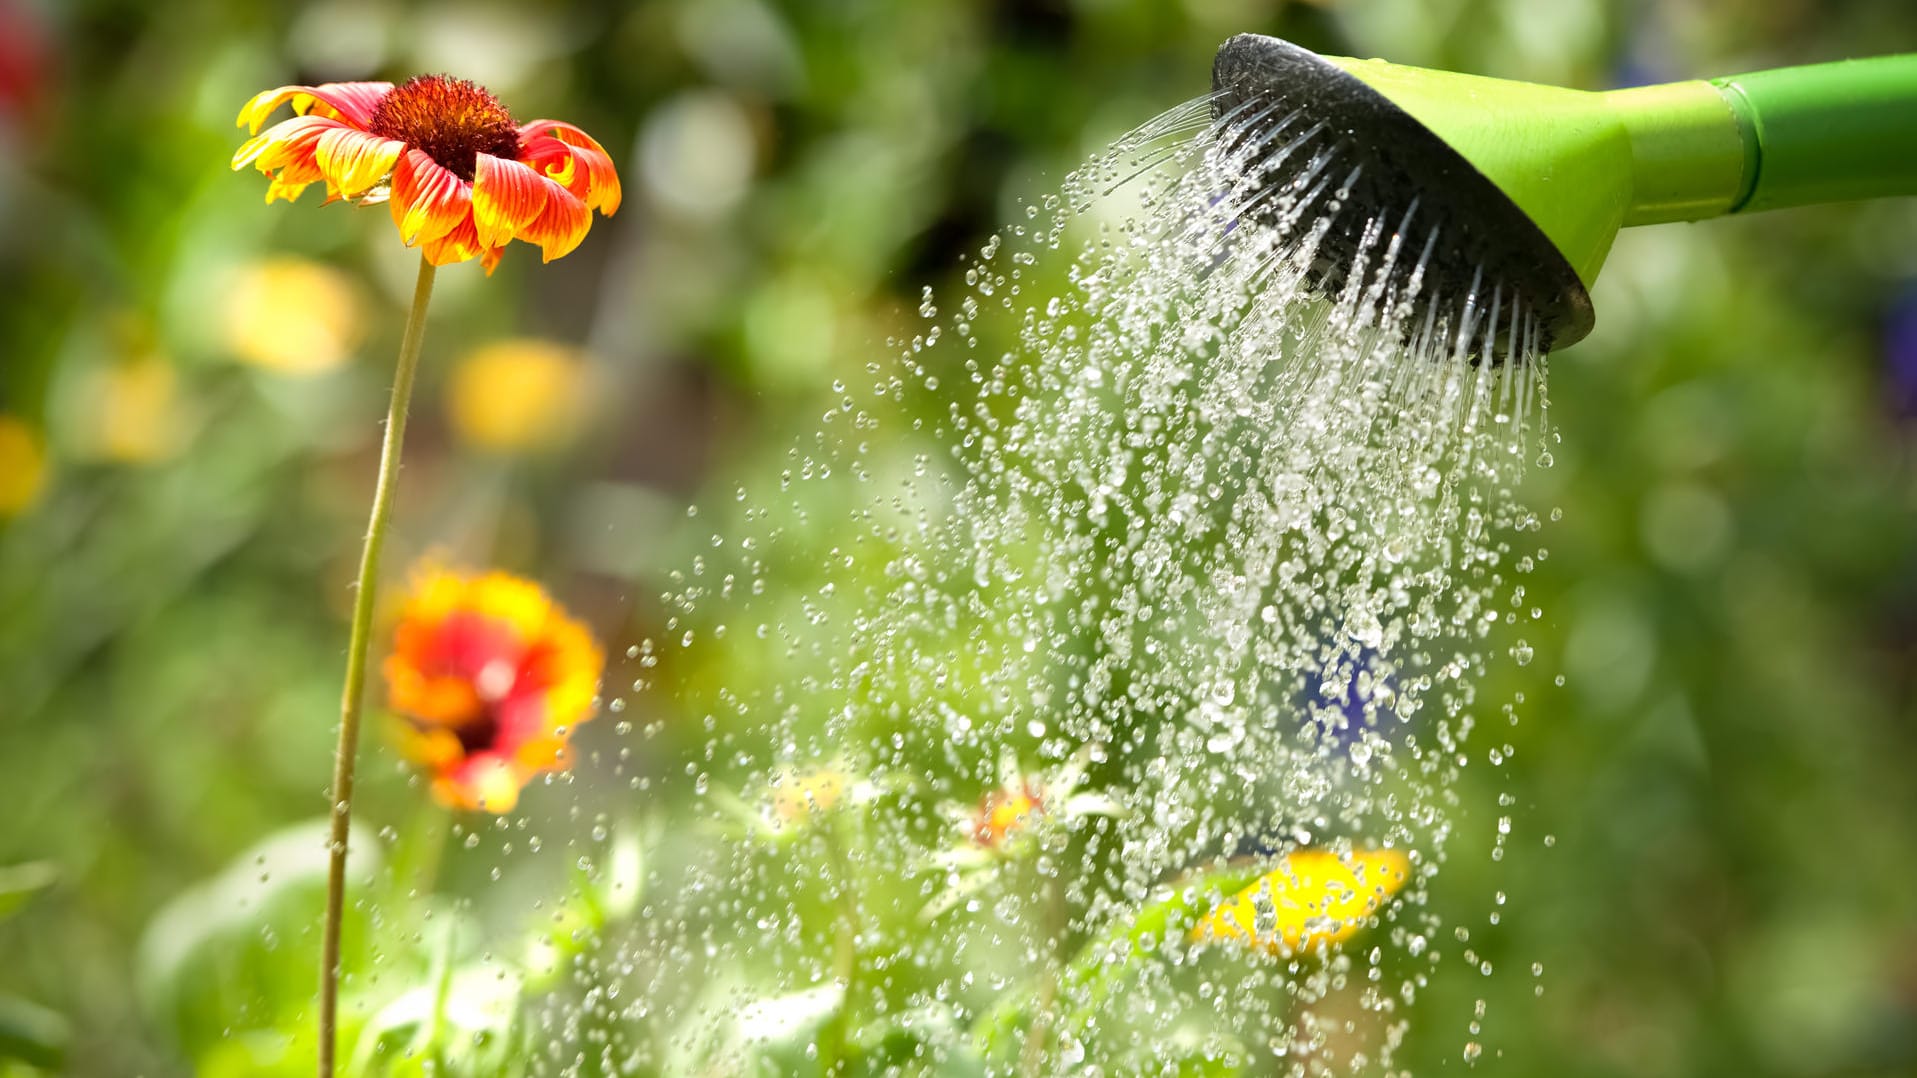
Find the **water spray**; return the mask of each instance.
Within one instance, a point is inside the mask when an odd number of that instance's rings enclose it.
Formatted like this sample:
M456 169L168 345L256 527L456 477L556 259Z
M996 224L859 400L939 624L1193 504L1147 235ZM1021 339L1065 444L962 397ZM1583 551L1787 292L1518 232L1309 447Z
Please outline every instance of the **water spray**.
M1374 220L1399 224L1427 248L1420 293L1458 319L1458 307L1499 293L1531 314L1546 349L1567 347L1590 333L1595 317L1589 294L1619 228L1829 202L1917 194L1917 54L1844 61L1604 92L1584 91L1318 54L1276 38L1245 33L1226 41L1213 62L1214 111L1228 140L1264 151L1246 157L1263 185L1305 184L1302 169L1319 157L1295 151L1301 142L1336 149L1343 211L1319 247L1320 274L1338 287Z

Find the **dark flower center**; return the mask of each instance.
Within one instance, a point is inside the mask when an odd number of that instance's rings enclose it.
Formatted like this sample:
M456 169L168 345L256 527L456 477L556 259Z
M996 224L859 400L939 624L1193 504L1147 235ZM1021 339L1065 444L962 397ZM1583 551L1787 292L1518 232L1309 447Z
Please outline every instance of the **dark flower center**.
M453 730L465 755L469 756L494 749L500 731L499 717L490 706L473 719L458 725Z
M423 75L412 78L386 94L376 106L368 129L379 137L400 141L429 155L435 161L468 182L474 178L477 154L484 153L508 160L517 160L520 147L516 127L508 110L489 91L472 82L443 75Z

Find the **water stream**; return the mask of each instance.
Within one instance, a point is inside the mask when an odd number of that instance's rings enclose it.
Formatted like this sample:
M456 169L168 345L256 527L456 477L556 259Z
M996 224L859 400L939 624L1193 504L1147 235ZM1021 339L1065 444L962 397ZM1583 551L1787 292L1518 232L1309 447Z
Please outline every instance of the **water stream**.
M1426 980L1462 966L1450 929L1426 904L1446 860L1468 746L1508 712L1477 694L1487 664L1529 660L1523 643L1493 653L1494 625L1533 617L1523 591L1540 522L1514 493L1524 469L1549 461L1545 362L1526 314L1495 281L1448 282L1459 302L1437 307L1421 269L1443 217L1415 197L1370 220L1356 261L1327 273L1318 249L1351 175L1326 133L1283 117L1235 116L1219 127L1202 99L1158 117L1082 168L969 261L963 295L925 298L920 328L881 357L778 467L692 519L701 547L661 597L667 628L633 652L644 676L615 706L627 717L610 815L638 852L629 918L562 961L563 990L539 1017L548 1073L1002 1073L1170 1073L1185 1060L1212 1073L1345 1073L1390 1066ZM1326 851L1360 872L1401 871L1362 923L1260 947L1194 933L1214 875L1239 882L1299 851ZM1274 158L1306 163L1295 186L1260 184ZM603 878L620 839L603 837L581 868ZM1284 913L1258 908L1249 935L1276 933Z

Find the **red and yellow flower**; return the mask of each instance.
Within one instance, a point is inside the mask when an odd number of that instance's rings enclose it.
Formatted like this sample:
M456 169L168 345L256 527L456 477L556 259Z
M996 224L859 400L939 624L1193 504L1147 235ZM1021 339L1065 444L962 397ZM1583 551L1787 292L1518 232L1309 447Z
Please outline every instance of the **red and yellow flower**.
M986 795L971 820L971 840L982 847L997 850L1044 816L1047 809L1044 790L1034 781L1022 778L1013 784L995 789Z
M479 258L489 274L509 242L516 239L539 246L548 262L574 250L589 231L593 209L610 216L621 203L621 188L611 158L597 141L574 125L548 119L517 124L496 97L474 83L441 75L423 75L399 85L368 81L280 87L257 94L239 113L238 123L254 134L232 158L235 170L251 165L270 178L266 199L296 199L310 183L325 181L329 200L387 201L404 243L419 246L428 262L443 265ZM286 103L296 115L260 133L263 122Z
M453 807L504 813L515 807L521 789L537 775L569 766L569 737L578 724L591 719L605 656L584 626L571 618L533 582L496 572L473 577L431 568L421 572L402 609L392 650L384 665L390 708L404 718L403 748L431 772L435 795Z

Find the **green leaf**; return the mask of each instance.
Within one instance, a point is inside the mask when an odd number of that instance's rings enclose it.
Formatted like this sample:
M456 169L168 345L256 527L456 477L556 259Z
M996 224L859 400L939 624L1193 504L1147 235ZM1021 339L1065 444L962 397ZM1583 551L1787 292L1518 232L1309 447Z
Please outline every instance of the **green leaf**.
M300 943L319 921L324 908L329 822L321 817L280 830L232 860L220 874L181 892L154 914L143 936L135 968L139 995L151 1019L174 1036L185 1054L194 1059L229 1037L236 1014L246 1013L255 1024L270 1026L292 1021L310 1006L314 980L313 951ZM367 961L366 910L349 901L342 964L350 973ZM354 873L377 874L382 860L380 847L368 833L353 835ZM402 953L388 958L399 969L410 965L414 956Z
M436 982L407 990L375 1014L359 1037L349 1073L371 1076L454 1075L503 1075L513 1067L520 1038L518 1027L522 985L518 976L505 966L480 962L455 969L443 985Z
M57 870L51 862L39 861L19 864L0 868L0 919L6 918L23 906L32 895L56 882L58 875Z
M16 1060L41 1069L56 1070L61 1066L70 1038L70 1031L66 1020L58 1013L17 998L0 996L0 1060Z
M1089 941L1060 974L1059 998L1076 1003L1061 1026L1063 1032L1080 1039L1104 1002L1139 961L1152 958L1191 929L1199 919L1225 897L1249 885L1269 867L1241 864L1195 874L1159 887L1156 898L1145 905L1129 920L1116 923L1108 932ZM988 1059L1016 1049L1037 997L1034 987L1004 994L998 1005L981 1015L973 1027L973 1038Z

